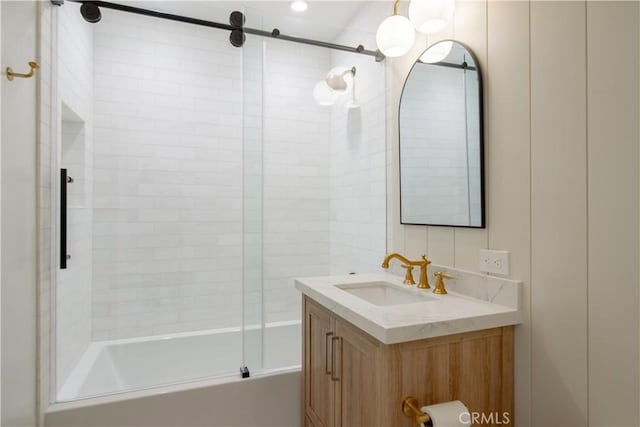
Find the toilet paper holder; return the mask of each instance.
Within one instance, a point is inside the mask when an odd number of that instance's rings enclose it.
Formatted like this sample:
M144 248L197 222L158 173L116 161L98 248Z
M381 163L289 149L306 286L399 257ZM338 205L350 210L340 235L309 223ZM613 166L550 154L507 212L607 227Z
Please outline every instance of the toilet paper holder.
M413 418L418 425L426 427L432 427L432 421L430 416L424 412L419 409L418 400L412 396L408 396L403 400L402 405L402 411L406 417Z

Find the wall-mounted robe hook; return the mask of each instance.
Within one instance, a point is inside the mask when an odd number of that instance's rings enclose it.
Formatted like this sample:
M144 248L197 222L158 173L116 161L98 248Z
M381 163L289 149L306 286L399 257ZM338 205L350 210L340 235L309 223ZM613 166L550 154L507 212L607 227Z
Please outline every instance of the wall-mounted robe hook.
M32 77L35 73L35 70L39 68L40 67L38 63L34 61L31 61L27 63L30 67L30 71L27 73L17 73L13 71L11 67L7 67L6 70L7 80L12 81L15 77L28 78Z

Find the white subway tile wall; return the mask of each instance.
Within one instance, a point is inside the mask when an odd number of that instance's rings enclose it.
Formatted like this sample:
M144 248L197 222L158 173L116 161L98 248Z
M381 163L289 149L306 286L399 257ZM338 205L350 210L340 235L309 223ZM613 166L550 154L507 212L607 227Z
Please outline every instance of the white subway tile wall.
M322 49L251 37L242 50L230 46L226 32L107 11L99 25L89 27L74 14L74 22L93 31L93 104L93 114L82 123L66 125L75 149L69 150L68 161L78 161L78 146L84 151L85 176L78 175L91 191L78 198L78 205L92 203L89 259L90 323L93 341L237 326L245 322L296 320L300 318L300 295L293 287L293 277L376 269L384 253L385 231L384 66L369 58ZM332 108L318 106L311 95L313 87L333 65L347 61L359 66L358 95L362 108L348 111L342 102ZM91 126L91 145L85 144ZM76 307L82 302L67 297Z
M95 26L95 132L93 310L93 340L99 340L236 326L241 323L242 285L242 52L229 44L226 33L200 27L107 11L100 25Z
M224 33L172 24L114 15L96 30L96 49L94 229L94 340L234 326L241 323L243 231L252 231L261 210L263 235L245 236L245 278L258 279L256 245L262 243L263 298L258 288L246 294L245 319L257 319L246 312L263 308L265 322L300 319L299 294L293 287L293 277L330 273L330 150L331 110L316 105L311 95L312 86L326 74L331 64L331 51L303 46L293 56L290 44L271 40L260 56L261 41L248 44L255 57L230 46ZM247 169L259 166L253 156L262 154L262 176ZM263 186L242 196L242 189L255 188L260 177ZM262 136L262 149L251 149ZM366 240L372 236L360 227L361 235ZM378 234L385 232L381 219ZM369 181L367 171L359 174ZM247 73L243 82L242 66ZM138 72L143 63L146 72ZM175 31L176 37L165 37Z
M347 109L346 104L351 101L351 86L332 109L331 124L330 206L330 254L331 274L361 273L379 271L386 247L386 199L385 80L385 65L368 56L360 56L342 52L332 52L332 66L356 67L355 86L355 99L360 108ZM338 42L350 45L361 43L375 47L374 35L360 31L347 29L338 37Z
M263 158L263 115L264 109L263 94L264 46L261 38L249 37L242 49L243 97L243 263L244 321L246 325L260 325L263 319L263 256L262 216L263 208L263 177L264 173ZM261 352L257 351L262 342L260 335L255 333L255 341L245 346L251 346L252 350L247 353L254 358L261 358ZM247 366L259 363L255 360L244 359Z
M300 318L300 293L292 287L294 277L329 274L329 204L330 200L329 177L330 155L329 133L330 129L330 110L317 105L311 94L315 83L324 77L330 66L330 51L316 47L298 46L293 49L290 43L278 41L269 41L266 48L264 75L264 197L263 201L264 247L264 314L266 323Z

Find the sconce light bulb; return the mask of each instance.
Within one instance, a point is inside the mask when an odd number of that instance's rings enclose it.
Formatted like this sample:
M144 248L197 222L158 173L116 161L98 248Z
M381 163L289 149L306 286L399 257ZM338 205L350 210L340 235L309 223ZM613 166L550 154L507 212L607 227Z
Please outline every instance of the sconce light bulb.
M393 15L385 19L380 25L377 30L376 36L376 40L378 48L382 53L388 57L398 57L407 53L411 48L415 40L415 31L409 19L401 15Z
M315 100L319 105L324 106L330 106L334 104L339 94L331 89L327 84L326 81L323 80L315 84L313 91L313 96Z

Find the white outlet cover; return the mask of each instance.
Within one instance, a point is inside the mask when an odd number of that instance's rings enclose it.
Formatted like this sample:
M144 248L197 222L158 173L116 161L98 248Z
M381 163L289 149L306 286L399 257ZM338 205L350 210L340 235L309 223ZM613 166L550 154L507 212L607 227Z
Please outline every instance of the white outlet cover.
M509 251L498 250L480 249L479 252L479 268L481 272L498 274L508 276L509 274Z

